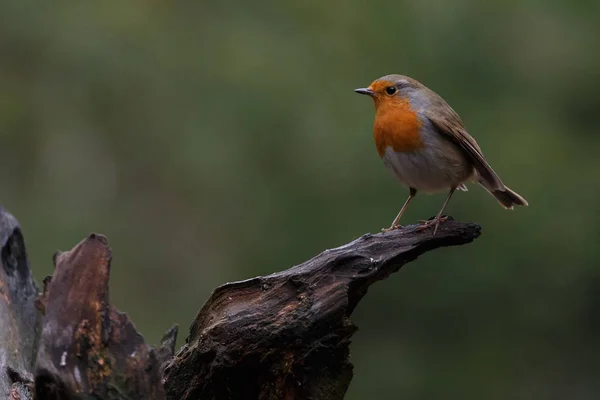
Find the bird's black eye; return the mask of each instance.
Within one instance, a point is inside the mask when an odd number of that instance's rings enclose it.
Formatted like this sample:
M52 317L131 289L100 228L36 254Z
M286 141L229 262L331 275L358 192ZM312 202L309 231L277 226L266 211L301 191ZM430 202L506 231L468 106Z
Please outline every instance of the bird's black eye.
M385 90L388 95L394 95L396 93L397 89L395 86L390 86L385 89Z

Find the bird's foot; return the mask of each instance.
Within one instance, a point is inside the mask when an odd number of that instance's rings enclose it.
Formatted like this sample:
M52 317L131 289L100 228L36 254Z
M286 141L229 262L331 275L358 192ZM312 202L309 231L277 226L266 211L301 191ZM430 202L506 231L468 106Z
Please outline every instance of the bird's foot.
M426 220L422 220L418 221L423 224L416 228L418 229L416 230L420 231L424 230L434 225L434 229L433 236L436 234L440 223L444 222L448 220L448 216L442 215L444 216L434 217L432 219Z
M393 225L388 228L383 228L382 227L381 232L388 232L399 229L403 229L403 226L401 225Z

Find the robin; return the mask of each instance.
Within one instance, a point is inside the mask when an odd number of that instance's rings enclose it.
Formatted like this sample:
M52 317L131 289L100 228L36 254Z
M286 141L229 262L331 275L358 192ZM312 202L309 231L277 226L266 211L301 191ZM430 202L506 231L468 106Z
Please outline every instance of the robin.
M409 196L389 228L382 230L387 231L400 228L399 222L407 207L418 191L429 193L450 190L439 213L431 220L423 222L421 229L434 226L434 236L441 222L448 218L441 215L456 190L468 191L464 183L476 181L488 191L505 209L513 209L514 205L524 206L529 205L524 198L504 185L500 178L489 165L476 141L470 136L457 113L437 94L416 80L402 75L388 75L375 80L369 87L356 89L356 93L367 95L373 99L375 107L374 138L377 150L385 165L401 183L409 188Z

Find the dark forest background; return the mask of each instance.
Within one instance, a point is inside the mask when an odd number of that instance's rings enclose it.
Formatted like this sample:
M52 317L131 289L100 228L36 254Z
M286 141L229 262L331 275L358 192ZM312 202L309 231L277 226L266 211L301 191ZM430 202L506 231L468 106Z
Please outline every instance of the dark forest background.
M0 2L0 203L18 217L24 230L32 266L38 282L52 271L51 254L71 247L90 231L107 234L114 252L110 297L118 308L128 313L149 342L155 343L173 322L181 324L181 344L194 315L216 285L288 268L324 250L388 226L408 194L382 166L372 140L373 104L352 91L389 72L411 75L442 95L459 112L503 181L527 198L531 207L506 212L478 186L455 196L447 210L454 218L481 223L484 235L472 245L429 253L372 289L353 315L360 327L351 347L356 372L347 399L596 399L600 390L600 280L599 215L600 171L598 118L600 107L599 1L330 1L259 1L181 2L139 1L110 3ZM419 196L407 211L405 222L432 217L444 201L443 195Z

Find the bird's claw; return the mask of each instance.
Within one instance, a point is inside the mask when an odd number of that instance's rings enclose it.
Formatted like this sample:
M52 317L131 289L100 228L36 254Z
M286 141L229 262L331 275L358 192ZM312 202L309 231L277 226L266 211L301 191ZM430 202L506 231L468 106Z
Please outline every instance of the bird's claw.
M399 229L403 229L403 226L401 225L393 225L388 228L383 228L382 227L381 232L388 232Z
M440 223L444 222L448 220L448 216L442 216L438 217L435 217L431 219L427 220L422 220L418 221L423 225L417 227L418 232L426 229L432 226L434 226L434 230L433 235L435 236L439 227Z

